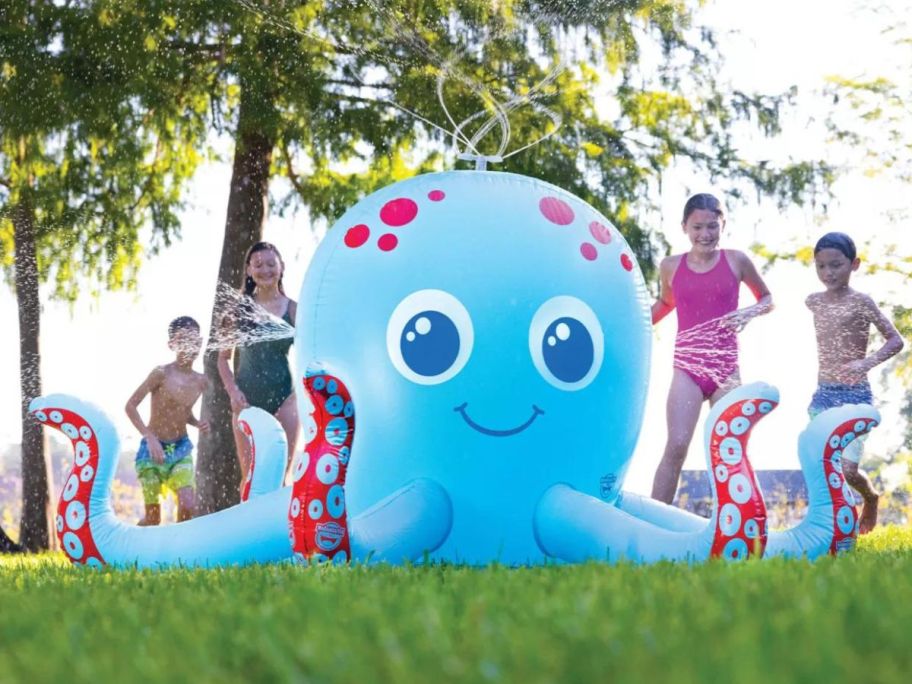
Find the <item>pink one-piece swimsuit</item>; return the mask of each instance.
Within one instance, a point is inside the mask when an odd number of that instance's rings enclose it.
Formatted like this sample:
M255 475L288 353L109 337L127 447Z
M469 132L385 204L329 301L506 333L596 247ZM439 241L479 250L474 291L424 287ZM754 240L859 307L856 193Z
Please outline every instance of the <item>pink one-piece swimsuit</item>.
M732 270L724 250L720 250L720 255L714 267L705 273L698 273L689 268L686 255L682 256L671 282L671 287L677 312L678 330L675 346L674 367L686 372L700 388L705 399L710 398L720 385L738 371L738 345L735 331L722 326L718 319L738 308L740 283Z

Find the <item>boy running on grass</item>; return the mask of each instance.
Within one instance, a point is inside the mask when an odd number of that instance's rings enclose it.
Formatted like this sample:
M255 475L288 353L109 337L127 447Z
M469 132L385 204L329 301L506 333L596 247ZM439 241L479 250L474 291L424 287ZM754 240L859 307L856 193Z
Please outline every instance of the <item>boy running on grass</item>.
M855 244L847 234L832 232L820 238L813 251L818 278L825 286L825 291L812 294L806 299L806 304L813 314L818 350L818 386L808 410L812 418L826 409L853 403L873 403L872 391L867 379L868 372L903 349L904 342L893 324L879 309L870 297L849 287L850 276L860 265ZM843 470L846 480L862 497L864 503L858 529L864 535L876 525L879 496L866 474L857 468L863 451L861 440L854 440L842 453ZM872 323L885 339L884 345L872 354L866 353Z
M135 461L137 475L142 487L146 515L138 524L142 526L160 524L160 509L159 498L165 485L178 496L178 521L190 520L194 511L194 467L191 455L193 446L187 435L186 425L196 426L201 433L209 430L207 421L199 421L192 415L192 408L208 385L206 376L194 371L192 367L199 354L202 344L199 325L193 318L182 316L172 321L168 326L169 348L176 353L175 361L155 368L129 399L126 405L126 414L143 436ZM149 425L145 425L136 408L148 393L152 396Z

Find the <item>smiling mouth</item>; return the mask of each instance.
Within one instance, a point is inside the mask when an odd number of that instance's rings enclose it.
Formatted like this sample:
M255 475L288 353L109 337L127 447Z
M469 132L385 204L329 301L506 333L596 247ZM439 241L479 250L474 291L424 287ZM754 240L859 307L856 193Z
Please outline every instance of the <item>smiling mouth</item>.
M468 401L454 408L454 411L458 412L469 426L480 433L490 436L499 437L505 437L514 435L523 431L531 425L539 415L543 415L544 411L533 404L532 407L532 415L521 425L513 428L502 430L497 430L485 427L477 423L470 417L466 411Z

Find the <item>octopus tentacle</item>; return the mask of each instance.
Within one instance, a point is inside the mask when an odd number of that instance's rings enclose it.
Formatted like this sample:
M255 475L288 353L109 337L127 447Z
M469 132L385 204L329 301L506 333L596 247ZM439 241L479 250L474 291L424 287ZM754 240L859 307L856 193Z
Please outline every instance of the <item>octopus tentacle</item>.
M119 441L111 420L98 408L73 396L59 394L36 398L30 405L30 412L43 424L58 429L72 440L74 451L74 467L65 483L59 506L57 524L62 546L69 559L77 564L95 565L136 565L140 567L162 567L171 565L206 566L276 561L290 557L287 529L283 522L283 512L287 510L290 488L269 493L247 503L192 520L171 525L143 527L129 526L115 516L110 499L110 488L119 453Z
M292 497L288 512L294 558L304 561L331 559L335 562L347 562L351 557L351 549L346 511L344 485L355 431L355 417L354 406L348 389L339 379L320 370L308 370L303 383L312 405L311 419L316 426L316 434L294 461L293 472Z
M257 407L250 407L241 411L238 418L238 427L247 440L250 447L250 464L241 492L241 501L245 502L249 499L280 488L284 477L287 451L287 438L281 424L269 413ZM258 453L258 444L262 447L262 451Z
M415 479L350 520L345 502L345 481L354 440L355 418L354 404L348 388L339 378L320 369L310 369L302 380L310 402L309 411L303 411L307 447L294 459L292 493L288 516L294 558L300 562L321 561L345 562L352 559L367 562L415 560L443 545L452 527L452 505L448 494L438 483L426 478Z
M417 478L358 515L351 521L351 540L352 558L366 562L386 562L397 563L406 560L417 560L424 554L432 553L446 541L452 527L453 515L452 502L442 486L429 478Z
M74 445L74 466L66 480L58 509L57 526L62 547L73 564L151 567L158 568L176 565L206 567L286 560L292 557L287 520L292 487L266 491L277 482L275 473L270 477L254 473L249 502L181 523L150 527L135 527L117 519L110 502L110 488L119 452L119 441L111 420L99 408L70 395L50 395L33 400L29 410L41 423L65 433ZM451 504L443 488L431 481L419 478L354 518L352 525L352 544L362 559L399 561L417 558L443 544L452 524ZM261 458L257 471L264 466L264 454L277 455L272 460L283 465L286 451L284 432L276 419L265 412L245 415L250 435Z
M77 565L100 566L106 562L98 547L90 520L99 516L113 516L107 496L107 483L112 476L119 445L113 426L104 414L91 407L79 407L64 395L51 395L33 400L29 408L32 415L40 422L61 432L71 440L74 456L73 465L67 477L57 506L56 529L61 548L70 560Z
M812 559L828 553L835 554L850 550L854 547L858 531L858 518L853 495L842 473L842 453L849 444L878 425L881 416L874 407L864 404L853 404L826 410L817 415L799 437L798 443L800 464L806 481L809 497L807 514L799 524L791 529L771 532L766 555L781 555L789 557L807 556Z
M708 467L714 474L712 484L714 507L709 521L670 506L625 493L619 499L619 505L609 504L564 484L555 485L544 494L535 511L534 528L539 547L548 555L572 562L593 559L615 561L623 558L636 562L650 562L662 559L702 560L715 555L736 561L762 554L766 531L766 509L747 455L747 443L754 425L778 404L778 391L765 383L754 383L736 389L721 399L711 411L704 431Z
M622 490L615 503L618 508L634 517L672 532L683 532L694 533L706 530L708 519L685 510L669 505L646 496Z
M709 470L714 496L714 534L710 556L738 560L753 556L761 557L767 542L767 517L764 499L748 456L748 441L753 428L760 419L771 412L778 404L778 391L768 385L756 383L746 393L751 397L742 399L737 389L732 392L720 411L712 411L705 430L705 438L709 459Z

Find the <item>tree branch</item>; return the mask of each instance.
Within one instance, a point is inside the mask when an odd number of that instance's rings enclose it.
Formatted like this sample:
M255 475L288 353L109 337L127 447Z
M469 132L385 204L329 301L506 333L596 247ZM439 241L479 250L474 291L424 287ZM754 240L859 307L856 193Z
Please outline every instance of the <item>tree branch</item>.
M302 200L306 200L306 194L298 176L294 170L289 149L286 142L282 147L283 156L286 164L288 177L293 186L300 196Z
M130 213L135 212L139 207L151 187L154 176L154 170L161 157L162 147L161 137L157 135L155 153L151 164L152 170L148 175L145 183L143 183L139 194L130 208Z
M326 79L326 83L337 85L343 85L358 88L367 88L378 89L393 90L392 86L388 84L375 84L359 82L354 80L342 79Z
M384 104L392 106L387 100L379 99L373 99L359 96L343 94L344 93L332 93L337 99L351 101L351 102L362 103L373 105L380 104Z
M168 41L166 44L167 47L181 50L186 52L197 53L206 53L220 56L224 53L225 47L224 43L208 44L200 44L184 41L178 41Z

